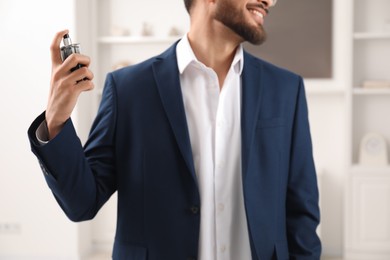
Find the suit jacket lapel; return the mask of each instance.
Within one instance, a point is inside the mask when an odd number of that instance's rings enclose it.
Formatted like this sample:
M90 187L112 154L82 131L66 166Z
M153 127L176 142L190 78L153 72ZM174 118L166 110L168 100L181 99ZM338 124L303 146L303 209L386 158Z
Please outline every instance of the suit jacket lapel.
M242 152L242 167L243 179L244 181L247 174L249 162L250 162L251 150L260 108L263 87L262 84L262 64L244 51L244 66L242 78L242 101L241 118Z
M195 183L197 183L194 166L191 146L185 112L181 89L176 54L176 43L156 60L153 65L153 70L161 100L171 126L178 145L184 159L194 179Z
M184 107L177 64L176 51L176 43L158 58L153 65L153 69L156 80L159 93L166 113L173 131L180 150L189 170L191 173L196 184L197 182L195 171L190 140ZM244 51L244 67L242 77L242 101L241 120L242 142L242 163L243 181L247 173L251 150L260 108L262 93L262 64Z

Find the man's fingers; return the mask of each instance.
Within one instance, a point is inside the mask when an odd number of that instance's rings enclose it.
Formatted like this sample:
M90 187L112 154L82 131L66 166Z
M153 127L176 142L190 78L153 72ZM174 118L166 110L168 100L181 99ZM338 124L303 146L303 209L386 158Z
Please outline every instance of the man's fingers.
M90 59L88 56L80 54L71 54L63 63L61 70L64 70L64 72L69 72L79 64L81 64L87 67L90 65Z
M82 80L84 81L80 81L75 87L79 90L78 91L82 92L83 91L89 91L93 89L94 87L94 83L90 80Z
M68 30L65 30L58 32L55 36L51 44L50 51L51 49L51 54L52 64L55 65L61 64L62 62L60 51L60 44L62 39L65 34L69 33L69 31Z
M81 83L83 81L92 81L92 80L94 77L93 73L86 67L85 66L76 70L69 75L66 80L67 80L68 84L73 85L77 85Z

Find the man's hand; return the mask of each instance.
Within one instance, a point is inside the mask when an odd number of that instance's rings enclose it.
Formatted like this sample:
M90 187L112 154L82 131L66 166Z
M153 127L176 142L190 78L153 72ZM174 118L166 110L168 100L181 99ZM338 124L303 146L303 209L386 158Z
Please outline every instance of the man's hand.
M81 92L91 90L94 88L93 80L93 73L89 70L90 58L81 54L71 54L63 63L62 61L60 51L60 44L64 35L68 33L68 29L57 33L51 45L51 52L52 68L51 83L48 103L46 111L46 120L49 133L49 140L53 139L61 130L64 124L69 118L77 102L77 100ZM84 66L72 72L70 70L78 65L76 64L82 64Z

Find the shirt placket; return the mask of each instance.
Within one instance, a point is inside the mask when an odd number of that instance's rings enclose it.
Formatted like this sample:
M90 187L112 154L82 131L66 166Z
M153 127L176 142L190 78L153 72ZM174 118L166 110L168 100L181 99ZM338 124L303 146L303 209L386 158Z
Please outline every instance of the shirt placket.
M225 110L225 101L226 91L228 91L227 86L224 86L221 91L219 97L218 105L216 113L215 132L215 163L214 172L215 180L214 178L215 192L215 205L216 227L216 251L217 259L220 260L229 259L228 252L229 245L228 242L228 232L227 228L228 224L227 222L229 218L226 214L229 206L224 193L224 186L226 175L226 159L228 158L226 152L228 148L228 133L229 129L228 120Z

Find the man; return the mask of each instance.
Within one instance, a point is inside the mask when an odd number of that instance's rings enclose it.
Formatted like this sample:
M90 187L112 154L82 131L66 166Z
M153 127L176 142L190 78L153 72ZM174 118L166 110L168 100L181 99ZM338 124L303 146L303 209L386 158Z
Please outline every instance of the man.
M83 150L69 117L80 93L93 88L93 74L88 68L90 58L75 53L62 63L59 54L59 44L66 31L57 33L51 48L53 67L50 95L47 110L33 122L29 132L33 152L37 155L49 186L61 207L72 221L91 220L113 193L118 191L118 216L113 259L139 259L158 260L199 259L203 260L220 259L240 260L251 259L320 259L321 245L315 231L319 221L318 196L304 89L301 77L251 56L242 49L241 42L246 41L259 44L265 40L263 23L274 0L185 0L185 5L190 15L191 25L188 34L162 54L142 63L108 74L100 107L88 140ZM78 64L86 65L73 72L69 71Z

